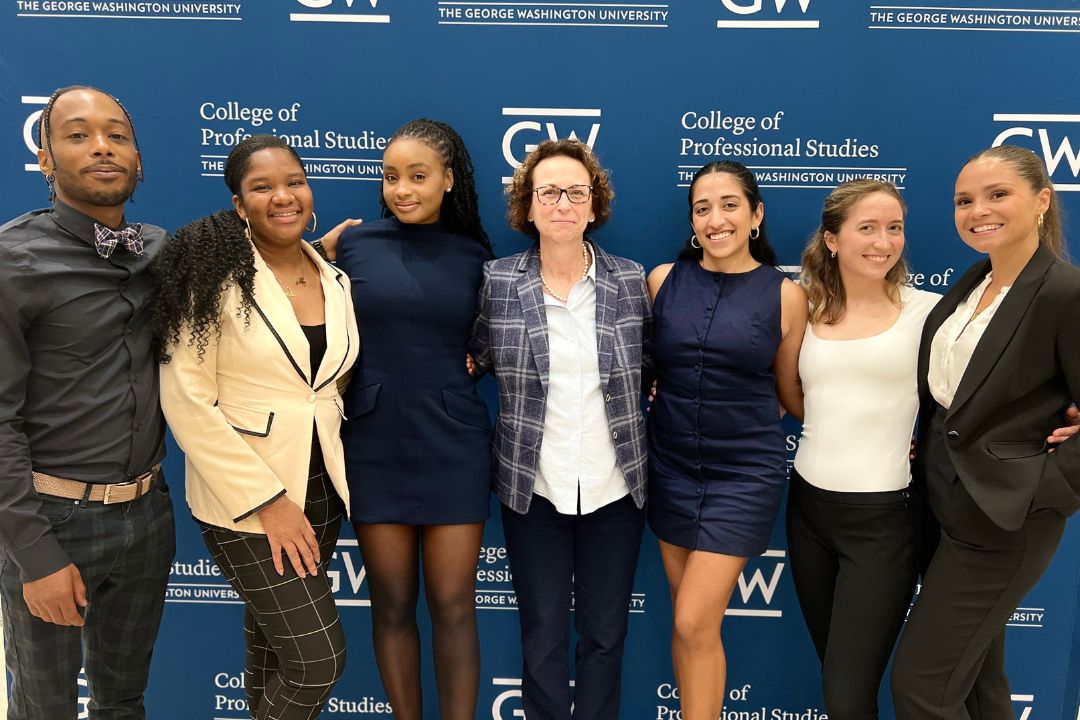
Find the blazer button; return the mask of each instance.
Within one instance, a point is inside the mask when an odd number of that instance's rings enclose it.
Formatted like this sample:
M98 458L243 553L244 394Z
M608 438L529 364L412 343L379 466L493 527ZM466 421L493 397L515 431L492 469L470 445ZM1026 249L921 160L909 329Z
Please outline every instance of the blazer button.
M609 393L605 395L605 401L609 402L611 401L611 397L610 393Z
M612 439L615 440L616 440L618 436L617 431L613 431L612 434Z
M317 396L314 394L312 394L308 396L308 402L311 404L315 404L317 401Z
M958 439L960 436L958 432L954 430L952 430L947 432L947 436L952 439Z

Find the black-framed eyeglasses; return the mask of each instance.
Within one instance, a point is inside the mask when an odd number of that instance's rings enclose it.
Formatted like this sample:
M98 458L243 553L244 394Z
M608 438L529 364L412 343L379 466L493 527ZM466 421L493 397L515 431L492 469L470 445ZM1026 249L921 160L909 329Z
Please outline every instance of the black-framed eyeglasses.
M592 186L579 184L565 188L561 188L554 186L546 186L535 188L533 192L535 193L539 203L545 205L555 205L560 201L564 192L570 202L576 204L581 204L589 201L592 193Z

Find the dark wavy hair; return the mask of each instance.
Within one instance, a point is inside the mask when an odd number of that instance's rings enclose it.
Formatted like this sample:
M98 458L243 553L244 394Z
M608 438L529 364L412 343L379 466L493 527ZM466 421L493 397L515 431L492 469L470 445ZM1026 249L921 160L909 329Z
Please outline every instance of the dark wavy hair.
M186 337L202 359L209 342L220 334L222 293L230 286L238 287L242 299L237 314L248 325L254 298L254 281L256 272L253 246L245 234L245 225L235 210L227 209L199 219L178 229L174 235L162 248L152 266L156 287L155 296L151 308L151 321L157 340L157 356L165 364L171 359L169 348L176 346ZM288 151L302 168L303 164L297 152L282 139L271 135L254 135L235 145L226 162L224 172L225 183L234 195L241 196L242 181L256 152L267 149L283 149Z
M712 173L726 173L731 175L739 185L750 206L751 214L763 203L760 190L753 172L739 162L726 160L712 162L702 167L694 175L688 191L688 202L692 218L694 188L699 179ZM749 250L752 257L760 263L773 266L777 265L776 255L767 238L764 216L758 228L759 232L758 237L749 239ZM689 259L700 260L703 256L703 249L692 246L693 234L687 240L679 255L679 259Z
M528 218L533 196L533 173L539 162L552 157L568 157L581 163L588 172L592 189L592 210L595 219L587 225L586 234L593 232L605 224L610 217L614 193L606 170L601 166L594 153L586 144L578 140L564 139L553 141L549 140L541 142L525 159L524 163L516 169L512 180L505 190L507 197L509 226L534 238L538 238L539 234L534 224Z
M475 239L483 246L490 256L494 257L493 249L481 222L478 205L478 195L475 184L473 162L462 138L452 127L442 122L423 118L410 121L396 130L387 143L387 148L398 139L415 139L425 144L440 156L444 166L452 171L453 185L450 191L445 194L440 211L440 220L445 227L455 233ZM380 193L380 202L383 218L391 217L393 213Z

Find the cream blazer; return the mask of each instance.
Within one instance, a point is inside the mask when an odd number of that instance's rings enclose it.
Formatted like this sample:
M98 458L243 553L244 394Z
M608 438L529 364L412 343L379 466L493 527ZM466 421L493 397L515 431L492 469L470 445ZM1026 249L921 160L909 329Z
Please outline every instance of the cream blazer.
M256 512L283 493L304 508L314 422L329 478L348 509L349 494L339 433L343 412L337 381L351 369L360 348L348 277L321 259L306 242L301 247L318 265L325 307L327 350L319 368L310 368L310 348L289 301L259 253L255 252L254 300L247 327L240 309L241 291L234 285L225 289L221 306L221 335L209 342L201 359L186 339L170 349L171 361L161 366L161 406L174 436L186 456L186 499L196 520L240 532L263 533Z

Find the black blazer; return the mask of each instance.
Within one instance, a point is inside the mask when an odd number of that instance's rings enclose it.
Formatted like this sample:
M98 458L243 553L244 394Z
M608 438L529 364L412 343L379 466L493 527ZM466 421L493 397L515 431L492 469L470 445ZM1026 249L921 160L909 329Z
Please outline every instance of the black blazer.
M1063 412L1080 394L1080 270L1056 257L1041 244L1001 303L977 345L945 419L946 446L958 476L973 499L992 521L1005 530L1019 530L1029 512L1050 507L1068 517L1080 507L1080 438L1072 437L1048 455L1045 437L1063 422ZM931 343L937 330L992 268L988 259L974 264L935 307L925 322L919 356L918 383L921 403L917 454L925 452L927 435L936 405L927 381ZM925 478L915 477L915 483L925 483Z

